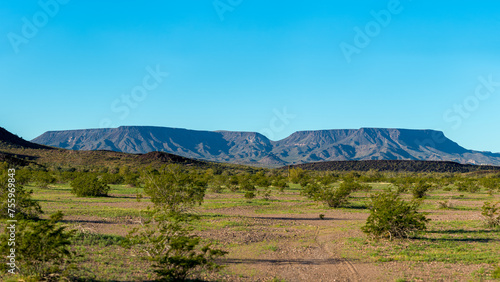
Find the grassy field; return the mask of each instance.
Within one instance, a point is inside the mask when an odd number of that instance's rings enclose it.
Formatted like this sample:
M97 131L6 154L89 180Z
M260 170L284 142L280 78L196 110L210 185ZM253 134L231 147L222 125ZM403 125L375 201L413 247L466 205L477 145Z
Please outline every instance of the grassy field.
M439 190L432 190L422 204L421 209L431 220L428 225L428 230L411 239L385 240L373 240L360 231L369 214L368 206L370 195L389 187L384 183L374 183L372 192L355 192L346 208L329 209L322 203L312 201L300 195L300 185L293 185L282 192L273 190L269 199L263 199L258 193L256 199L248 200L243 197L244 193L225 190L221 193L208 192L202 205L194 209L201 218L195 222L195 233L205 239L214 241L217 246L230 253L220 262L226 266L220 274L206 274L205 280L242 281L331 281L332 277L338 281L480 281L493 280L492 274L500 262L500 230L485 228L479 212L484 201L498 200L498 195L490 195L484 191L474 193ZM151 280L155 277L149 262L141 259L136 250L121 247L120 243L137 222L142 210L151 204L147 196L138 201L136 195L143 192L141 188L133 188L123 185L111 185L110 197L94 198L79 198L70 193L71 188L66 184L56 184L43 189L33 186L26 187L34 190L33 198L40 202L46 216L57 211L63 211L66 225L78 231L71 247L79 254L74 275L88 281L138 281ZM438 202L446 202L449 207L443 210Z

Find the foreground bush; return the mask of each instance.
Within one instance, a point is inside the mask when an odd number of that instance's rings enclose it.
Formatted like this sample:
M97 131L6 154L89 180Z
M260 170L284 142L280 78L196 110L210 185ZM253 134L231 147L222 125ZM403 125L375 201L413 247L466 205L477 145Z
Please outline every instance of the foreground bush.
M141 226L133 230L128 237L130 246L135 245L141 249L142 255L152 261L155 271L162 281L183 281L189 278L197 278L202 271L215 271L221 268L214 260L226 254L224 250L212 249L211 244L202 244L201 238L193 234L192 219L197 217L189 213L191 208L202 203L204 198L207 185L207 180L195 174L183 172L179 165L170 165L163 168L160 173L146 172L143 177L145 184L145 192L150 195L155 207L152 211L147 210L145 217L141 218Z
M0 252L3 254L8 254L11 248L15 248L16 264L19 267L17 271L23 276L33 278L33 281L44 280L56 280L66 270L71 269L68 267L74 254L69 250L70 242L70 238L74 235L74 231L67 231L65 227L57 224L58 221L62 220L62 212L51 215L50 220L31 221L27 220L18 221L16 225L16 238L15 245L11 246L8 243L9 225L6 226L5 234L0 235ZM2 263L0 268L8 267L6 263Z
M400 198L398 193L391 191L386 191L371 196L371 202L370 214L367 220L366 225L362 227L362 231L377 238L382 237L391 239L394 238L406 238L410 236L416 231L425 230L426 228L426 224L429 220L422 214L417 212L420 203L416 201L407 202Z
M107 196L110 188L105 182L97 178L97 176L90 174L82 174L74 179L70 184L72 188L72 193L79 197L98 197Z
M141 251L146 258L153 262L153 266L158 276L165 281L183 281L189 278L198 278L199 274L204 271L217 271L222 267L215 262L217 258L224 256L227 252L217 249L212 248L210 244L202 244L200 237L191 234L192 227L189 222L193 217L184 214L166 213L160 210L156 210L151 213L151 217L141 222L141 227L133 230L128 237L131 244L139 246Z

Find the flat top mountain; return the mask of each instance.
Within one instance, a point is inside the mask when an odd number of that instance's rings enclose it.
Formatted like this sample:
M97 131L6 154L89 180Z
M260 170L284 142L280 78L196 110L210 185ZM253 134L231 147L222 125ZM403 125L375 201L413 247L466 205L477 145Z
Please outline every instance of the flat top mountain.
M296 132L284 139L277 141L270 140L262 134L254 132L212 131L200 131L176 128L143 126L124 126L116 128L58 131L49 131L31 141L35 143L74 150L107 150L131 153L147 153L157 151L165 152L189 158L212 161L275 167L286 165L325 161L354 160L419 160L450 161L469 164L500 165L500 154L468 150L449 139L441 131L379 128L343 129L307 131Z

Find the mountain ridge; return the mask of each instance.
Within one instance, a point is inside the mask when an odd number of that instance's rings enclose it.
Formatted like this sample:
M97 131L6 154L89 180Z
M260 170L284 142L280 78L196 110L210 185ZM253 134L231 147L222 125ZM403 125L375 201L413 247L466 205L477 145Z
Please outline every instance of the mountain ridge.
M202 131L178 128L151 126L122 126L117 128L57 131L49 131L32 140L34 143L75 150L108 150L131 153L145 153L160 151L185 157L210 161L246 164L274 167L285 165L325 161L352 160L419 160L450 161L473 164L500 165L500 153L482 152L466 149L446 137L443 132L429 129L417 130L411 129L377 128L343 129L298 131L283 139L274 141L257 132L233 131Z

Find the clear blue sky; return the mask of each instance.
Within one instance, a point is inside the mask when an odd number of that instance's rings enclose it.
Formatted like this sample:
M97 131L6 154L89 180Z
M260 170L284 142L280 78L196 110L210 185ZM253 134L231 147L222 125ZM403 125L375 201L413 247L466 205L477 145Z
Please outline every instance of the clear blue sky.
M122 125L151 125L206 130L259 131L276 140L300 130L381 127L443 130L448 137L469 149L500 152L500 3L496 1L432 1L428 0L374 1L264 1L260 0L134 1L54 0L28 1L5 0L0 2L0 84L1 102L0 125L28 140L50 130L114 127Z

